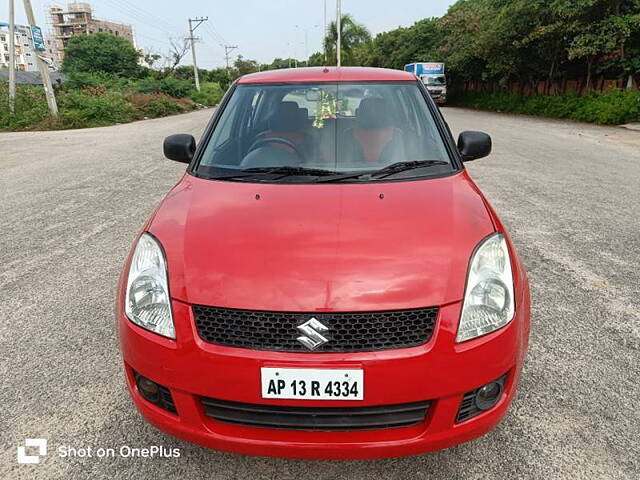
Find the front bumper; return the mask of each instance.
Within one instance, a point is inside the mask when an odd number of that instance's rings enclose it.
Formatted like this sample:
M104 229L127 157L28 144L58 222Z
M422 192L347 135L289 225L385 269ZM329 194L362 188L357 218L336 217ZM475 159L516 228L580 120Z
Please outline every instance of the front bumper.
M119 332L128 385L135 405L147 420L160 429L182 439L216 449L255 455L304 458L370 458L404 456L444 448L473 439L492 429L505 414L515 394L517 382L528 340L529 318L529 298L523 294L515 318L507 327L486 336L461 344L454 344L461 304L457 303L441 307L435 333L427 344L414 348L361 353L288 353L257 351L217 346L203 342L196 333L191 307L174 299L173 308L178 341L171 341L140 328L128 321L121 309L117 311ZM245 403L299 407L361 407L431 401L424 423L407 427L360 431L310 431L258 428L220 422L206 417L201 397ZM260 369L264 366L323 368L363 368L365 377L364 401L273 400L261 398ZM457 424L456 417L464 394L504 375L508 374L503 395L494 408ZM134 371L170 389L178 414L174 415L148 402L141 396L135 383Z
M438 104L446 104L447 99L446 95L431 95L432 99Z

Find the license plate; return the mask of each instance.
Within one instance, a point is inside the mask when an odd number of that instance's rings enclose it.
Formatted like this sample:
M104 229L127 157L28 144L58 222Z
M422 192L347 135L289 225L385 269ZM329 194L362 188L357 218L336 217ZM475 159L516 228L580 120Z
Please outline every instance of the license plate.
M363 369L306 369L262 367L261 374L262 398L325 400L364 400Z

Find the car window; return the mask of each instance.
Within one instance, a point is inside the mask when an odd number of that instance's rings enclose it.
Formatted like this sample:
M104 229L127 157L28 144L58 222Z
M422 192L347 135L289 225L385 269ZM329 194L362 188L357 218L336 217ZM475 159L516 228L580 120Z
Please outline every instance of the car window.
M426 84L430 86L443 86L446 84L446 80L444 76L429 76L428 78L427 76L427 80Z
M233 121L233 116L225 116L218 124L214 134L214 144L220 145L224 143L229 140L231 134Z
M285 95L282 100L284 102L294 102L301 109L306 109L306 113L311 117L315 117L317 115L317 111L319 104L319 102L313 100L309 100L307 97L309 96L313 98L315 94L312 92L320 90L310 90L302 88L301 89L297 89L290 92ZM312 91L311 95L307 94Z
M242 85L237 87L223 113L206 147L199 165L199 169L234 168L239 170L288 167L328 170L335 173L368 171L375 172L398 162L435 161L439 165L427 174L449 172L453 169L442 138L418 85L413 82L392 83L391 82L354 84ZM425 175L425 171L415 171L407 176Z

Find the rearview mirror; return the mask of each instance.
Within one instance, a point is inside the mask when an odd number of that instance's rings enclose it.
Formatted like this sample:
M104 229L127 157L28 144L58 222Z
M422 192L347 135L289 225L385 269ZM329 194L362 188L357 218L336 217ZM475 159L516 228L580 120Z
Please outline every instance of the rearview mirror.
M196 142L194 137L189 134L174 134L165 138L163 145L163 149L165 157L172 160L188 164L192 159L196 149Z
M475 131L464 131L459 136L457 144L458 149L464 161L469 161L485 157L491 153L492 147L492 141L490 136L486 133Z

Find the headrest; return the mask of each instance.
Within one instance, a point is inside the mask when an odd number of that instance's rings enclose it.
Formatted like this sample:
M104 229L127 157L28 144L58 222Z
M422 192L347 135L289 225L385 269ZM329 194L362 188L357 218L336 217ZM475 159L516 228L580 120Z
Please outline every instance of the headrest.
M372 98L364 98L360 103L357 110L356 123L359 128L368 129L392 127L391 112L387 101L381 98Z
M286 101L279 104L275 112L271 117L269 121L269 129L278 132L289 132L298 131L301 127L299 107L296 102L292 102Z

